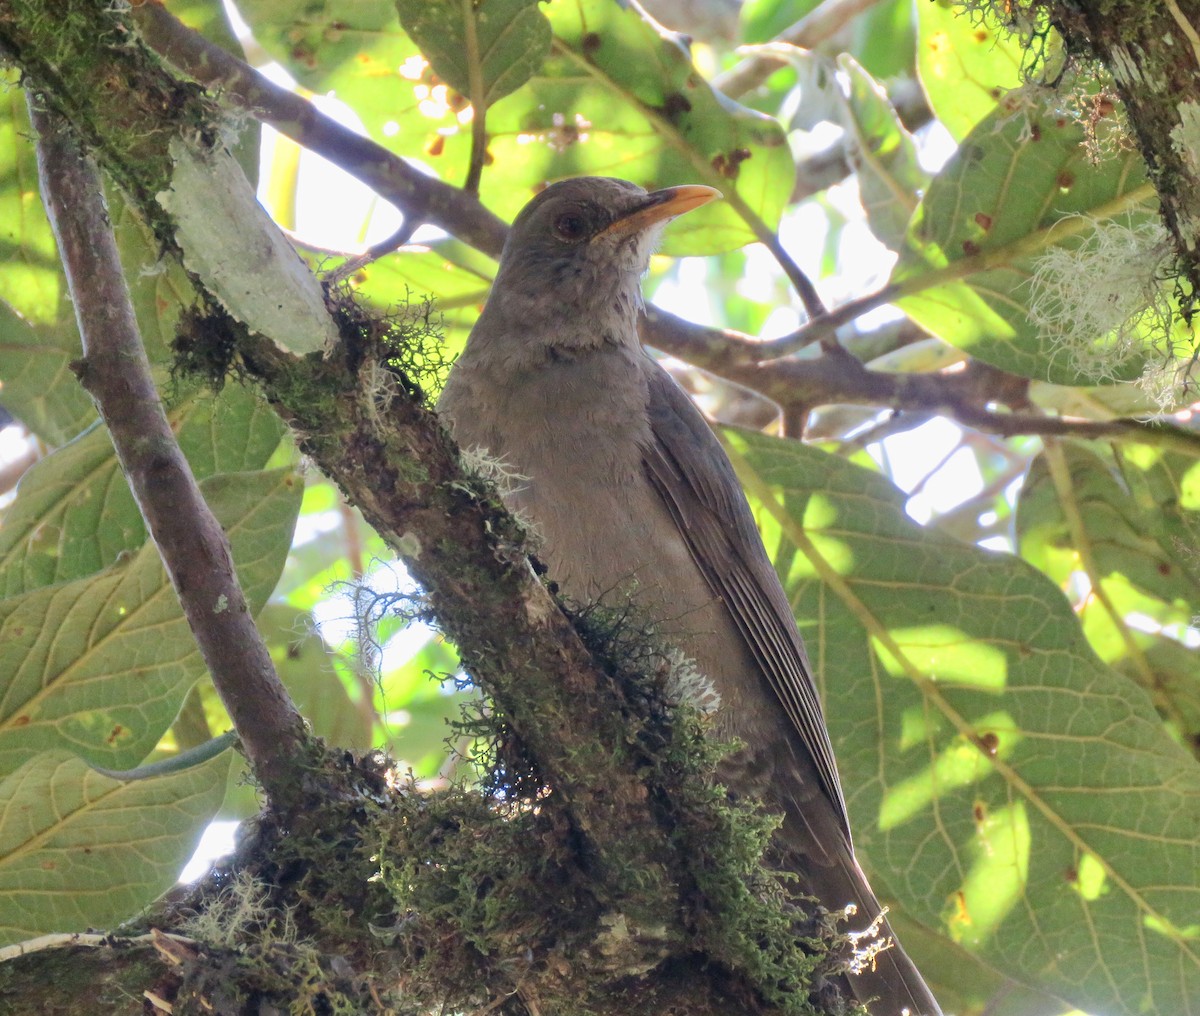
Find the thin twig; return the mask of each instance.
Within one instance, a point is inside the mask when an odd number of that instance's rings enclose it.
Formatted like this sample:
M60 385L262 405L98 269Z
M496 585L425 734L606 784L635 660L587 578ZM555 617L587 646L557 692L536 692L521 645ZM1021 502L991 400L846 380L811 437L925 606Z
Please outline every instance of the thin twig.
M377 143L354 132L321 113L307 100L277 85L252 68L182 24L159 3L144 3L131 11L147 43L178 68L211 89L219 91L223 100L272 126L305 147L323 155L367 185L409 217L438 226L484 252L497 257L502 247L508 227L476 198L423 173Z
M364 268L408 243L416 229L423 223L414 216L406 216L401 226L387 238L373 245L362 253L348 258L345 262L322 277L322 281L329 287L351 277Z
M862 12L878 4L881 0L827 0L777 36L773 43L784 43L801 48L810 49L829 38ZM736 98L764 83L774 71L787 64L786 58L775 53L757 52L744 59L729 71L713 79L713 86L728 96Z
M60 122L51 117L32 93L28 104L36 133L41 190L61 255L82 338L85 359L76 369L107 425L119 459L216 687L236 726L254 770L277 806L287 811L295 802L296 768L305 744L303 721L278 678L237 579L227 537L205 502L163 411L140 336L95 168Z

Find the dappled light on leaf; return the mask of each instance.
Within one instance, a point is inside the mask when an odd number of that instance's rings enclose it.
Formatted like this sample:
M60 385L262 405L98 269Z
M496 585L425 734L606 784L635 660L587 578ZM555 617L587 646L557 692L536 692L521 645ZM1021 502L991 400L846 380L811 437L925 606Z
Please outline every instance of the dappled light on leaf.
M1019 905L1026 892L1032 837L1026 806L1022 801L977 816L977 836L967 849L968 869L948 913L947 926L952 939L969 949L977 950L995 935L1009 913Z
M895 677L908 677L912 667L940 685L952 685L997 693L1002 692L1006 686L1008 669L1004 652L1000 647L983 643L961 630L945 624L935 624L927 626L890 630L888 646L874 639L873 644L886 670ZM899 647L903 658L897 661L890 646Z
M929 810L937 799L959 789L975 785L997 775L991 759L1008 760L1022 739L1010 715L1001 712L984 715L974 722L979 733L975 738L959 737L952 739L937 755L931 764L913 771L912 775L892 783L885 792L881 801L878 822L880 830L893 829ZM906 762L906 769L913 770L912 762ZM910 749L909 756L917 753Z
M1084 852L1075 870L1069 873L1073 876L1069 881L1082 898L1089 901L1094 901L1111 890L1106 871L1094 854Z

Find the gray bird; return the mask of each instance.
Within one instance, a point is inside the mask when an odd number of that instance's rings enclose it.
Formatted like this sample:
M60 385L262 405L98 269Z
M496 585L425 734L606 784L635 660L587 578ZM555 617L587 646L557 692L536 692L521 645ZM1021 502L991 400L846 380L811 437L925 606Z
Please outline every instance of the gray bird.
M642 301L640 281L662 228L671 219L721 195L709 187L685 186L647 192L633 183L607 178L576 178L549 186L525 206L512 226L489 298L437 404L461 447L485 449L523 478L505 498L511 508L525 513L539 531L550 576L570 598L582 603L633 601L713 681L722 701L715 720L719 736L738 738L745 746L725 767L721 778L733 790L759 798L785 816L776 843L786 865L798 874L801 887L832 911L855 904L854 929L862 930L878 917L881 909L854 857L846 808L811 669L793 616L728 458L698 410L670 376L641 348L636 327ZM898 944L878 954L873 967L847 977L851 989L875 1016L940 1016L940 1009L916 968Z

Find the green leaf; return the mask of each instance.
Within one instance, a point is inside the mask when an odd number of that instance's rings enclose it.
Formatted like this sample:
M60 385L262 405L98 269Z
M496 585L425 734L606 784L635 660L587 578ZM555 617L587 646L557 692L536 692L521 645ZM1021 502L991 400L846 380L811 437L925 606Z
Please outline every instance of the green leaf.
M1200 504L1186 505L1184 488L1200 482L1200 460L1182 453L1138 445L1123 445L1117 457L1106 455L1081 442L1063 441L1059 445L1069 472L1073 514L1077 513L1087 545L1081 550L1094 561L1100 581L1122 578L1148 600L1158 601L1162 609L1153 612L1161 622L1185 625L1200 612ZM1017 514L1017 532L1023 556L1061 585L1081 566L1075 534L1043 453L1033 460L1022 489Z
M52 232L39 198L36 162L23 89L16 86L15 72L0 72L0 379L5 407L48 443L57 444L71 438L96 417L91 401L68 368L69 362L81 355L74 319Z
M299 710L311 724L313 732L329 744L340 747L364 749L373 746L374 712L369 700L364 708L351 699L341 681L324 642L315 632L312 617L282 604L269 604L258 617L258 624L268 644L276 669Z
M606 0L553 0L546 9L556 36L552 54L531 84L497 106L489 115L491 165L485 170L482 197L498 214L511 219L543 181L584 174L620 176L649 187L690 182L706 183L722 190L727 200L704 206L680 220L666 234L663 250L673 255L709 254L738 247L756 238L756 224L774 231L791 193L795 167L781 126L774 120L724 98L707 84L676 34L664 33L634 10ZM446 136L445 156L454 148L467 149L466 131Z
M0 299L28 322L42 324L57 322L65 316L70 317L71 309L52 231L39 199L37 167L24 91L16 85L19 77L14 69L5 69L0 75Z
M843 125L853 143L848 146L851 163L856 170L862 202L871 230L882 243L894 250L902 249L909 221L930 178L919 165L914 139L904 127L882 88L849 55L841 54L837 64L850 81L849 94L842 99Z
M65 748L109 769L131 769L146 756L174 719L189 688L203 672L203 664L153 543L147 542L140 550L97 575L0 600L0 773L9 772L39 751ZM302 484L290 469L269 472L223 474L204 481L202 491L230 538L235 564L252 611L260 610L279 577L290 542Z
M867 9L850 23L852 38L847 49L854 59L876 80L891 80L902 77L910 79L914 76L915 43L916 35L912 5L908 0L883 0Z
M1069 587L1078 572L1086 572L1094 590L1076 608L1090 642L1099 654L1148 689L1179 735L1191 739L1199 732L1195 705L1200 683L1194 648L1182 658L1170 646L1172 637L1139 630L1150 620L1181 635L1200 612L1200 498L1188 499L1188 487L1200 487L1200 461L1196 457L1149 446L1123 445L1106 454L1098 447L1063 440L1032 462L1018 504L1016 527L1021 554L1061 586ZM1061 457L1062 484L1055 482L1052 455ZM1128 620L1135 615L1143 620L1136 628Z
M400 115L410 97L396 81L398 68L405 83L406 62L420 54L415 44L401 30L393 0L357 0L352 5L332 0L314 0L301 6L290 0L242 0L236 8L252 29L255 40L305 87L318 94L334 93L360 115L377 141L384 125Z
M33 324L25 320L10 308L0 302L0 383L3 387L5 407L34 433L50 445L61 444L77 434L97 417L93 405L69 368L71 361L79 358L78 335L73 324ZM0 277L10 274L0 260Z
M486 108L518 88L537 72L550 49L551 41L550 24L539 9L539 0L395 0L401 23L427 58L438 76L469 99L476 108Z
M0 800L6 804L0 818L0 944L9 944L47 933L112 927L135 914L172 885L223 798L232 754L228 752L199 766L169 776L124 783L96 773L81 760L60 752L36 754L0 781Z
M960 544L916 525L904 514L904 496L876 474L794 442L739 432L727 438L799 620L822 690L860 854L881 895L904 900L907 916L946 936L999 971L1087 1011L1123 1016L1184 1011L1200 991L1200 956L1195 929L1196 814L1200 804L1200 766L1170 738L1144 692L1096 660L1060 590L1020 559Z
M1001 31L985 23L980 12L967 12L953 0L920 0L916 5L917 31L917 72L932 110L955 138L960 141L985 117L994 112L997 104L1007 91L1019 87L1023 82L1022 68L1025 58L1025 48L1014 34Z
M1031 97L1010 96L1003 108L981 122L930 186L913 219L908 241L891 279L902 295L895 303L927 330L979 359L1030 378L1071 385L1133 378L1140 374L1151 351L1110 361L1111 336L1097 335L1087 356L1070 354L1050 342L1030 313L1035 294L1030 282L1039 256L1054 248L1073 251L1095 232L1094 223L1117 218L1133 227L1155 217L1155 196L1138 153L1123 150L1093 164L1088 152L1084 127L1065 116L1046 113ZM1088 359L1106 363L1105 377L1097 377Z
M145 539L144 523L117 461L107 430L98 425L33 465L23 477L14 503L6 510L0 533L0 593L7 596L90 575L114 563L120 554L137 549ZM169 419L195 475L201 478L220 472L250 471L264 467L282 439L283 427L276 414L249 391L231 384L219 396L197 392L184 397L168 410Z

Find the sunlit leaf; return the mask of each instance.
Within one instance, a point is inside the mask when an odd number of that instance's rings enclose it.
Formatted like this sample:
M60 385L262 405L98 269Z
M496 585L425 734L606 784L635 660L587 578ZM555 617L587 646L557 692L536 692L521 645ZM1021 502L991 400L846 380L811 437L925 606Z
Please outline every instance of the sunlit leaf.
M92 577L42 588L0 600L0 772L9 772L35 753L53 748L69 749L106 768L127 769L140 763L174 719L188 690L203 671L203 664L153 543L147 542L140 550ZM252 611L260 610L277 581L290 542L300 491L299 479L288 469L270 472L223 474L204 481L202 489L229 536L239 576Z
M537 71L550 48L551 32L549 23L539 9L539 0L396 0L401 23L431 63L435 73L457 91L471 99L473 105L486 107L520 87Z
M24 93L15 83L15 71L0 76L0 379L5 407L45 440L56 445L79 432L96 415L90 400L67 366L80 355L76 327L52 233L40 201L35 158Z
M998 30L994 24L986 23L980 10L969 12L952 0L920 0L915 5L917 29L917 73L934 113L956 139L961 140L986 116L994 111L998 102L1008 90L1019 87L1023 82L1022 70L1028 50L1015 35Z
M1131 355L1113 351L1111 335L1083 336L1078 352L1058 348L1030 315L1036 295L1031 282L1037 258L1052 248L1073 251L1094 232L1094 222L1117 218L1133 227L1155 215L1155 196L1138 153L1119 151L1095 164L1087 152L1084 127L1064 114L1048 113L1034 97L1013 95L1000 110L981 122L930 186L913 219L909 241L891 278L904 292L896 304L923 327L980 360L1033 379L1066 384L1085 384L1138 377L1152 351Z
M1159 1012L1181 1012L1200 989L1200 952L1194 948L1195 814L1200 802L1200 766L1169 737L1144 692L1100 663L1084 641L1067 602L1053 584L1019 559L962 545L916 525L903 512L903 496L879 476L797 443L740 433L728 438L796 612L820 681L860 852L879 892L908 902L904 912L1010 976L1090 1012L1142 1014L1148 997Z
M1077 610L1091 643L1101 656L1120 666L1132 679L1151 690L1157 705L1185 737L1198 734L1194 701L1200 693L1200 671L1193 648L1182 657L1161 643L1171 638L1141 630L1150 622L1181 635L1200 612L1200 502L1189 504L1185 491L1192 477L1200 477L1200 458L1142 445L1127 445L1111 454L1078 442L1063 442L1034 459L1022 490L1016 514L1020 553L1065 588L1079 575L1088 574L1088 583L1098 583L1101 595L1088 595ZM1067 486L1056 484L1048 455L1061 456Z

